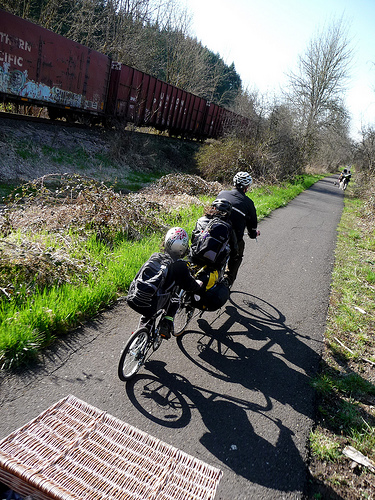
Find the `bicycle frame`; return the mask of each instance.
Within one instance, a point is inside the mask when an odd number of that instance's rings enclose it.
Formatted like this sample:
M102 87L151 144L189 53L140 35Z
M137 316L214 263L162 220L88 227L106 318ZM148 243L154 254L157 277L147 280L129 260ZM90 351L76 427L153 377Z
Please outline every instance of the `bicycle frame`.
M121 381L127 381L134 377L150 356L154 352L159 348L162 342L162 338L158 333L158 326L156 326L156 320L165 314L165 309L160 309L143 325L141 325L131 334L126 343L121 354L118 366L118 375ZM152 351L148 356L148 354L152 347Z
M158 326L156 326L157 319L162 316L165 315L166 311L165 309L160 309L150 318L149 323L150 321L150 326L145 328L148 328L149 332L149 339L147 343L147 351L149 350L152 345L154 351L161 345L162 339L158 333ZM154 345L157 344L156 346Z

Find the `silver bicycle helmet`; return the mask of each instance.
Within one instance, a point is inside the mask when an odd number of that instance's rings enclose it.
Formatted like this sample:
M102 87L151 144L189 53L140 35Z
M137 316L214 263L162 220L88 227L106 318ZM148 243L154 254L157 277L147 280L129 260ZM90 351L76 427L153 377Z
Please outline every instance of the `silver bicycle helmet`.
M235 187L240 188L244 188L250 186L252 183L252 178L249 173L245 172L239 172L234 176L233 181L233 183Z
M215 199L212 203L212 207L216 208L218 210L224 214L222 215L230 215L230 214L232 210L232 203L225 199L217 198L219 199Z
M179 227L172 227L167 233L165 237L164 244L165 251L173 258L177 259L183 257L186 253L188 249L189 243L189 238L187 232L183 228Z

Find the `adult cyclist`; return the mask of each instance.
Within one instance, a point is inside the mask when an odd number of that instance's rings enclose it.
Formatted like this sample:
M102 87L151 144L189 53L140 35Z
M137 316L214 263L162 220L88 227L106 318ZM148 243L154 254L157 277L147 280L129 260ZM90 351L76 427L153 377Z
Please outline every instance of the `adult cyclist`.
M234 175L233 181L234 189L226 191L222 191L218 194L217 198L228 200L232 205L232 210L229 218L237 238L237 252L230 255L224 278L230 288L236 279L238 271L243 259L245 244L244 239L244 235L246 228L250 238L254 239L261 234L257 227L257 215L255 206L252 200L246 195L252 183L252 178L249 173L241 171Z
M339 186L344 190L348 187L347 186L351 179L351 173L346 167L341 173L338 179Z

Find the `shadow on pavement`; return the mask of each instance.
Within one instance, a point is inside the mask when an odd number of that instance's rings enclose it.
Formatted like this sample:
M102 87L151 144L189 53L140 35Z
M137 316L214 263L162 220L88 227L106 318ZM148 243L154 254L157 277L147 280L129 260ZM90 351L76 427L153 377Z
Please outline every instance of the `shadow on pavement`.
M198 410L206 429L200 437L200 443L227 467L248 480L279 491L295 491L301 486L301 474L307 474L304 461L293 440L293 432L287 423L270 413L275 404L292 407L297 413L310 417L313 392L309 382L319 361L319 354L305 343L311 338L300 335L286 326L284 315L270 304L258 298L242 292L232 292L230 302L221 313L221 326L215 329L216 316L211 322L205 319L198 320L200 330L191 329L178 339L178 344L183 353L201 370L228 383L226 393L220 392L194 384L185 376L168 372L167 363L160 361L149 361L146 366L152 375L142 375L126 385L127 395L135 407L149 419L164 426L175 428L187 426L191 423L191 409ZM266 431L259 432L255 430L254 423L266 423ZM244 397L238 397L238 386L244 387Z

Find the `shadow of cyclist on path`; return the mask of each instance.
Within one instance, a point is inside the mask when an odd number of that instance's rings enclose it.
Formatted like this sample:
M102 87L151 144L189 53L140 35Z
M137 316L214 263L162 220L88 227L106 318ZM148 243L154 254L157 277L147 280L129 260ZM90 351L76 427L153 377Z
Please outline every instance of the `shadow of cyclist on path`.
M188 425L186 417L194 409L198 410L207 430L199 438L200 443L227 467L248 480L270 488L286 491L294 491L298 486L297 473L289 465L291 460L294 464L298 463L298 470L304 470L304 464L292 439L293 433L279 420L268 416L267 412L273 407L269 398L261 405L234 397L229 394L220 394L192 384L187 378L177 374L169 374L166 362L150 361L147 366L153 375L141 377L128 387L128 397L140 408L140 399L145 396L145 387L147 387L147 399L153 399L154 403L160 400L160 391L173 395L170 406L166 409L167 403L165 398L162 403L166 415L170 418L170 413L176 410L175 401L184 402L182 406L187 415L179 420ZM251 416L256 413L260 413L268 420L272 427L271 435L264 438L256 433L251 422ZM150 392L150 380L155 391ZM150 420L154 420L153 415L149 415ZM148 414L143 409L142 414ZM141 390L136 389L140 384ZM165 425L170 425L167 420Z
M301 453L296 446L293 432L299 414L310 416L311 400L314 392L309 384L318 353L306 343L314 341L307 336L301 335L287 326L285 316L270 304L249 294L234 292L231 300L234 305L228 304L220 317L220 326L216 315L205 314L198 322L200 329L191 328L178 339L178 345L187 358L202 370L221 381L217 392L211 389L213 384L200 377L202 387L192 384L186 377L169 373L165 362L149 361L146 366L154 376L154 384L139 383L142 388L140 394L136 383L132 397L133 401L138 398L138 406L149 406L149 419L151 411L157 411L155 406L161 395L152 392L151 387L169 394L174 393L174 401L179 400L179 411L185 414L176 418L180 425L192 426L195 432L196 419L192 419L190 413L194 409L198 410L205 427L198 438L202 445L234 472L253 482L276 490L293 491L303 483L306 471ZM173 411L177 412L176 405L166 408L167 402L163 400L163 411L168 417L164 424L170 426ZM289 416L288 406L295 412Z
M311 377L315 375L315 371L321 355L305 342L310 338L299 334L286 326L284 316L269 304L244 292L241 303L236 308L230 305L225 308L226 321L218 329L214 328L215 319L210 323L204 319L197 321L201 331L190 330L178 340L179 347L193 363L218 378L242 385L248 389L257 391L284 404L288 404L297 411L311 417L310 405L306 403L313 395L313 390L310 384Z

